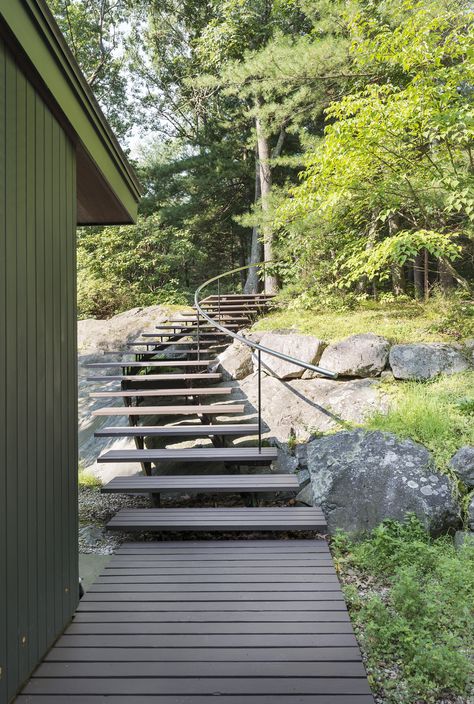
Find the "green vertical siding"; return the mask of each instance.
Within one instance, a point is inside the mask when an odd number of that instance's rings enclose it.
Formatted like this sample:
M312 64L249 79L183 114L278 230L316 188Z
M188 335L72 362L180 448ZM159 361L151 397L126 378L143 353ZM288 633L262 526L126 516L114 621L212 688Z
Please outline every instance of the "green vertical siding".
M0 669L0 704L8 703L71 617L77 603L78 591L77 556L77 470L75 268L75 148L0 41Z

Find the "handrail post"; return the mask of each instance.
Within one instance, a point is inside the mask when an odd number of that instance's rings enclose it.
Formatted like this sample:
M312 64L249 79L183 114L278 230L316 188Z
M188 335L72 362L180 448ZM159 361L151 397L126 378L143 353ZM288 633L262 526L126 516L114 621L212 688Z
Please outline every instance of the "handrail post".
M220 277L217 282L218 286L218 316L219 324L221 321L220 302Z
M199 307L197 310L197 360L200 361L200 316Z
M259 349L257 350L258 368L258 450L260 454L262 450L262 432L261 409L261 350Z

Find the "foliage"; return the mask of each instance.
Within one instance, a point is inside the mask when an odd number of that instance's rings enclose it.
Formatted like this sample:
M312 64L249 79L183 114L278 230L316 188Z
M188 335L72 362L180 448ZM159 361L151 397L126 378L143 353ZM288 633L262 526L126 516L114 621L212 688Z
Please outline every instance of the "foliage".
M345 287L349 284L358 282L365 277L372 281L376 279L380 282L387 280L391 274L392 268L394 264L402 266L410 261L415 261L416 256L421 252L427 251L431 255L439 259L446 259L453 261L461 257L461 246L453 242L450 234L423 230L412 232L404 231L375 243L368 249L363 240L356 243L353 251L349 254L343 254L335 260L340 263L340 269L342 276L338 283L338 287Z
M135 142L144 137L138 151L139 171L146 192L141 205L142 215L159 217L159 240L187 242L193 252L187 272L171 276L162 298L181 301L198 282L260 256L257 234L271 242L280 280L303 299L337 297L337 289L359 295L379 296L393 287L394 294L425 296L440 284L444 290L455 283L468 291L473 270L474 166L473 141L472 9L467 0L394 0L370 2L366 0L210 0L51 0L51 7L103 109L119 135ZM134 277L131 291L127 266L111 272L93 265L91 252L80 249L80 296L84 314L104 315L123 308L130 292L133 301L148 301L158 282L151 272ZM95 230L95 252L102 263L111 250ZM137 246L137 237L123 239L124 249Z
M124 25L130 16L130 0L48 0L48 4L88 82L111 124L118 135L123 136L131 128L132 110L128 94Z
M366 281L384 282L393 271L393 267L413 263L418 252L426 250L453 274L451 263L460 256L460 249L471 238L474 213L473 140L472 63L469 59L474 45L471 7L462 1L397 2L388 3L364 5L352 24L352 56L356 70L367 75L368 82L330 105L326 113L327 124L324 139L317 141L305 156L305 168L300 185L290 189L290 197L281 204L277 221L285 233L281 240L282 251L293 265L293 275L300 277L302 285L311 284L306 268L319 269L319 280L334 286L349 286Z
M79 487L98 488L102 486L102 482L91 472L80 468L78 475L78 479Z
M450 376L442 376L426 382L384 382L383 389L392 396L390 408L387 413L378 412L365 422L368 428L392 432L402 437L409 438L424 445L433 453L435 460L442 471L449 471L449 460L460 447L467 445L474 445L474 417L470 411L474 402L474 371Z
M78 301L80 317L105 316L139 305L151 305L161 303L177 304L186 302L185 292L189 289L189 271L199 257L199 253L193 245L188 232L177 233L172 229L163 226L158 215L140 218L136 226L127 226L85 229L79 233L78 250L79 276Z
M347 535L339 534L333 541L333 548L348 600L350 611L359 639L368 659L369 678L372 685L388 704L412 704L416 701L433 702L455 695L469 697L473 674L472 662L474 638L474 543L456 551L449 537L432 540L415 517L409 516L404 524L386 520L363 541L355 543Z
M311 292L294 297L294 290L284 291L278 296L278 304L275 310L259 320L254 327L258 330L285 329L295 329L301 332L314 335L329 342L337 341L349 335L375 331L395 343L424 341L428 342L462 340L474 336L474 308L471 302L455 295L449 296L434 295L428 302L410 300L408 297L396 297L387 293L377 301L372 301L366 296L357 296L337 291L329 294L323 290L312 295Z

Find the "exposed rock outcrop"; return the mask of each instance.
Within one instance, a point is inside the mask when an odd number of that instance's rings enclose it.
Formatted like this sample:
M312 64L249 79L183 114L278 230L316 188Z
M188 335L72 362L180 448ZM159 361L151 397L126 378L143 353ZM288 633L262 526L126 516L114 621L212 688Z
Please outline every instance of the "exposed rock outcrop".
M78 322L78 412L79 434L79 457L80 467L103 481L107 481L118 473L125 475L137 474L137 463L102 465L96 462L97 456L106 449L131 449L135 447L133 440L122 438L117 439L95 438L93 433L105 426L121 426L127 421L124 417L96 417L91 415L92 410L101 406L121 405L120 401L109 399L94 400L88 396L92 392L118 388L117 382L111 381L107 383L88 381L87 376L116 374L117 370L93 371L82 366L87 362L109 361L117 358L106 353L126 350L126 343L137 339L144 330L153 331L155 326L165 322L170 316L170 309L165 306L152 306L143 308L135 308L115 316L107 320L82 320Z
M218 356L219 364L216 370L222 373L223 379L228 380L240 380L251 374L253 369L252 356L252 349L238 340L233 340L235 341Z
M271 376L263 376L262 381L262 420L271 431L270 436L282 442L287 442L292 433L300 443L307 440L316 432L323 432L339 428L346 422L362 423L366 416L386 407L386 401L378 389L378 381L371 379L355 379L343 382L319 378L310 380L298 379L283 382ZM247 409L249 414L257 408L257 382L256 375L251 375L240 382L241 393L247 401Z
M465 486L470 489L474 488L474 446L464 446L451 458L450 464L454 471Z
M470 367L466 352L461 347L440 343L418 343L416 344L407 344L395 345L390 349L389 362L395 379L410 380L426 380L442 374L449 374L467 371Z
M260 340L260 344L271 349L296 358L309 364L318 364L324 349L326 343L313 336L305 335L291 331L277 331L265 333ZM262 352L261 359L262 369L268 374L282 380L295 379L302 377L305 370L291 363L268 354ZM254 358L254 369L256 369L256 361Z
M402 440L391 434L374 431L357 430L340 432L308 443L308 461L314 505L321 505L326 516L330 532L334 533L337 528L356 533L371 530L387 518L403 521L407 513L414 513L434 535L459 524L460 512L447 477L440 474L435 468L432 457L426 448L410 440Z
M383 337L370 333L352 335L339 342L330 345L324 350L320 362L320 366L334 372L343 377L375 377L380 375L387 363L390 347L390 342Z

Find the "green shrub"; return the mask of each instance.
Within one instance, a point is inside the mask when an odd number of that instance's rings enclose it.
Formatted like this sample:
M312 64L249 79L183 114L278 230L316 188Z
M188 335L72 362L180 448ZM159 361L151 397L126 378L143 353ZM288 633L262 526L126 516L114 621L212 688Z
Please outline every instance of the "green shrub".
M450 457L462 446L474 444L474 416L471 411L474 406L474 372L468 372L449 376L441 376L428 382L390 382L384 384L384 389L393 398L388 413L377 412L366 421L366 426L370 429L392 432L404 438L409 438L426 446L433 454L439 468L443 471L448 471Z
M474 625L474 545L466 545L457 552L450 538L431 539L416 517L409 517L405 524L386 521L361 542L355 543L346 535L340 534L332 541L336 562L343 579L351 582L345 589L347 601L361 644L367 655L369 675L372 685L390 704L412 704L416 702L434 702L444 695L468 696L473 683ZM365 588L358 590L353 582L356 574L356 583ZM367 582L372 586L366 591Z

